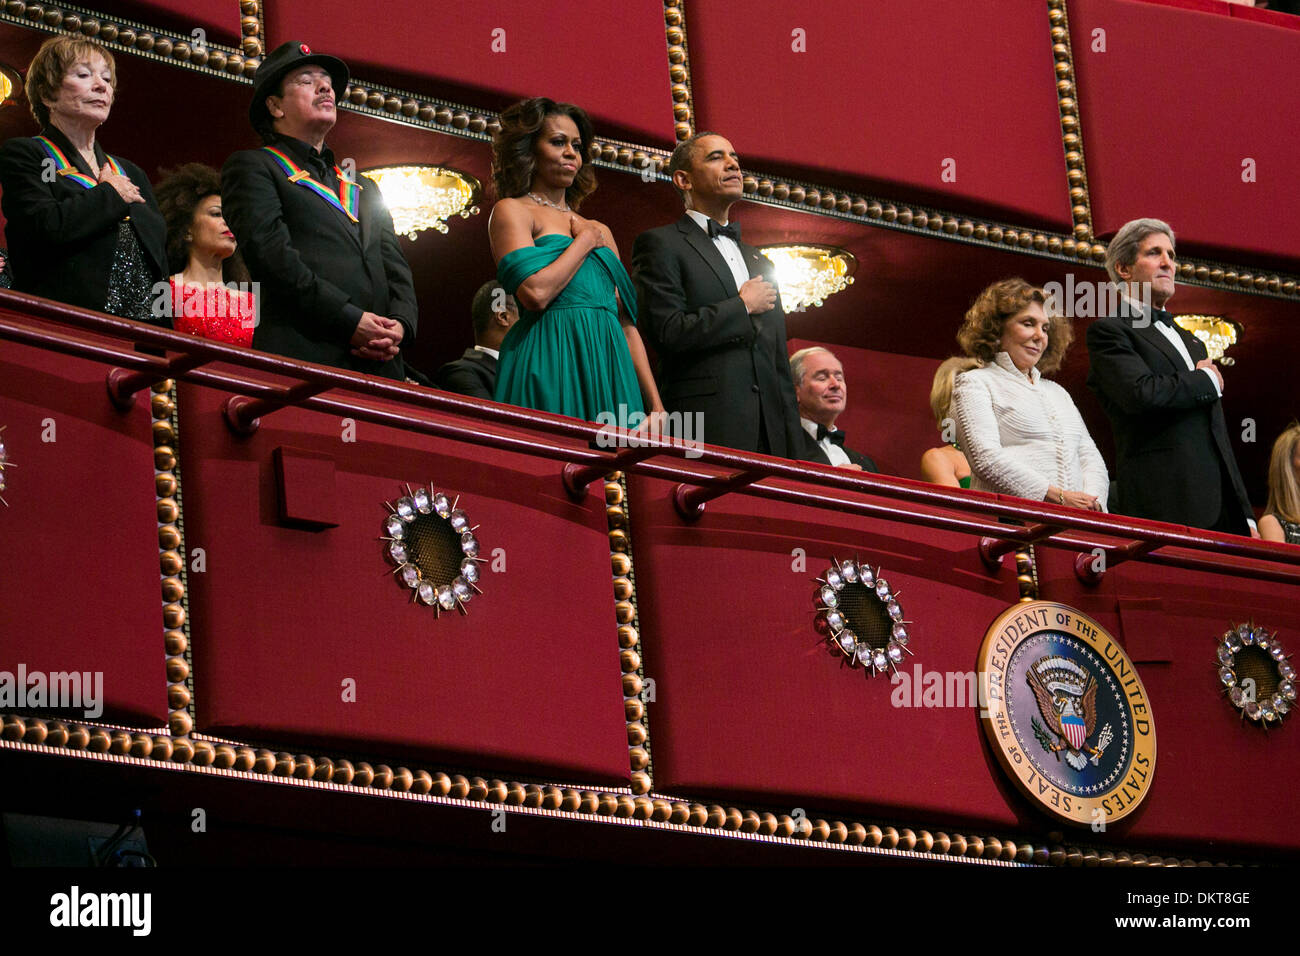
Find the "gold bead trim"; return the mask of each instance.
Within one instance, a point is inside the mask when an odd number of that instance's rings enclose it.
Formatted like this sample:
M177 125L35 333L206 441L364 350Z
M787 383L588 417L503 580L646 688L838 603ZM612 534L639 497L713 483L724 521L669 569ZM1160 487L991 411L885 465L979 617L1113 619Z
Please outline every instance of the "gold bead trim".
M1048 0L1050 34L1057 86L1058 103L1067 175L1074 238L1081 242L1091 242L1094 236L1092 222L1073 62L1071 41L1065 0Z
M248 57L261 57L265 50L265 25L263 0L240 0L241 45L244 55Z
M242 50L210 42L204 47L195 47L190 36L163 29L155 29L134 21L116 17L109 17L71 5L31 3L20 0L4 0L0 20L48 32L61 32L88 37L112 49L131 52L149 59L167 62L209 74L249 80L260 64L261 46L260 33L253 36L247 34L246 17L241 17L241 27L245 32ZM259 8L258 0L241 0L241 10L251 2L253 8ZM260 27L260 10L255 18Z
M606 507L617 628L629 754L630 790L638 798L650 792L653 785L653 772L649 734L643 648L640 639L635 588L635 577L631 550L626 477L622 472L613 472L605 478L603 485Z
M1105 257L1105 245L1092 239L1089 210L1084 237L1041 231L777 177L745 173L744 190L749 201L921 234L929 234L961 243L998 248L1031 256L1100 266ZM1 0L0 20L51 32L80 32L116 49L248 84L261 60L212 44L205 55L192 54L188 40L121 19L109 20L64 4L57 8L15 0ZM351 83L339 101L343 108L393 121L462 137L486 140L500 127L496 113L437 100L380 84ZM1228 291L1291 299L1300 298L1300 276L1198 259L1181 259L1177 270L1180 282ZM664 178L670 153L660 149L604 139L593 144L594 162L603 167L643 175L647 165L654 168L654 178ZM1071 103L1073 121L1061 117L1072 189L1087 210L1086 174L1077 130L1066 130L1067 123L1077 123L1077 103ZM1066 29L1063 0L1049 0L1051 27ZM666 21L670 7L679 11L684 0L665 0ZM1068 99L1074 100L1072 64L1067 80ZM685 58L681 74L689 98L689 74ZM1064 95L1058 77L1058 97ZM685 51L684 18L681 27Z
M695 130L688 45L686 31L684 0L664 0L664 11L671 96L673 104L675 138L680 142L690 137Z
M158 523L158 536L169 728L174 736L183 738L193 732L195 717L188 601L187 560L183 529L183 505L178 456L179 415L174 380L166 380L152 385L150 392L150 407L154 448L156 515Z
M1019 603L1025 603L1038 600L1039 594L1039 587L1034 546L1031 544L1024 549L1015 551L1017 579L1020 594Z
M765 177L749 170L743 173L744 192L748 201L913 233L932 235L953 241L1101 268L1105 258L1106 244L1059 233L1029 229L840 190L834 190L795 180ZM1224 263L1195 259L1179 259L1178 281L1222 290L1293 299L1300 296L1300 277L1278 273L1246 271ZM608 139L596 139L592 152L593 160L601 167L642 174L649 165L657 178L665 178L670 152Z
M789 815L693 802L655 793L637 795L539 783L525 783L306 755L204 739L6 714L0 716L0 748L71 756L254 779L258 777L295 786L348 790L435 803L500 806L511 812L538 813L576 818L607 818L615 822L787 844L816 844L824 848L987 865L1186 867L1225 866L1228 861L1195 860L1095 846L1066 845L1062 833L1047 833L1047 844L1037 844L1014 839L811 817L800 822Z

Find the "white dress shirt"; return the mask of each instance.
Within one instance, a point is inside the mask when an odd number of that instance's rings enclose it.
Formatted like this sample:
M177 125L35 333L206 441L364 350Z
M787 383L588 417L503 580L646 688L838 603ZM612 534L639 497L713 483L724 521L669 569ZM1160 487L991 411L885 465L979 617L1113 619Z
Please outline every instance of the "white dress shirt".
M719 235L713 238L712 242L721 254L729 267L736 284L737 290L750 278L742 253L737 243L728 236ZM707 234L709 217L695 210L687 209L686 213Z
M498 350L475 344L474 349L484 353L499 361L499 350Z
M1037 368L1031 369L1032 381L1013 364L1007 352L1000 352L992 364L960 374L955 380L951 407L960 446L971 464L973 489L1009 494L1035 501L1043 501L1051 484L1065 491L1080 491L1095 496L1105 511L1110 483L1105 464L1069 394L1055 382L1041 378Z
M1148 321L1152 323L1154 328L1174 346L1186 364L1187 370L1195 370L1195 365L1185 344L1178 332L1166 323L1156 321L1153 315L1147 315ZM1222 388L1218 378L1213 371L1207 368L1201 368L1202 372L1209 376L1218 395L1222 396ZM1126 295L1125 300L1130 304L1131 311L1145 313L1140 303Z
M843 448L832 441L828 435L815 443L825 452L832 467L850 464L851 460ZM815 441L819 424L806 418L801 417L800 421L802 426Z

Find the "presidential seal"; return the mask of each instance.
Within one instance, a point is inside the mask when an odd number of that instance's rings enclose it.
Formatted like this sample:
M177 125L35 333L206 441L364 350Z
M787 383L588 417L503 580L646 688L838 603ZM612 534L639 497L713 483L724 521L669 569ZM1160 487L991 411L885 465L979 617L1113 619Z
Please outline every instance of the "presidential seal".
M1096 622L1062 603L1036 601L1014 605L998 617L986 634L979 656L981 718L987 735L1003 768L1024 794L1057 820L1098 829L1125 818L1140 805L1150 788L1155 772L1156 735L1148 698L1134 666L1120 645Z

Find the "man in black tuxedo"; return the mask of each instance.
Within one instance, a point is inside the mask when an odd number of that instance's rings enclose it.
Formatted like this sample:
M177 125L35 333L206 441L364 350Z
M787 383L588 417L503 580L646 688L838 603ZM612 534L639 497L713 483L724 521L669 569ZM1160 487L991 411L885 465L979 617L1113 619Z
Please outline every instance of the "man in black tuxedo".
M267 146L233 154L222 169L223 208L253 279L260 285L260 321L252 343L258 348L300 359L403 380L402 344L415 338L417 307L411 274L376 183L362 176L350 182L323 141L336 121L336 97L347 87L348 71L341 59L312 53L304 43L283 43L264 60L255 74L250 119Z
M800 456L806 460L848 469L879 472L871 457L845 446L845 433L835 427L836 420L846 407L847 389L842 364L830 351L822 347L816 346L799 350L790 356L790 370L800 417L800 423L805 434L804 453Z
M729 223L730 208L744 193L739 161L729 140L712 133L698 133L676 146L667 169L686 206L686 214L675 223L640 234L632 247L641 325L660 360L660 391L666 411L701 416L703 441L742 450L800 459L804 447L786 355L786 327L771 262L739 239L739 226Z
M1111 420L1116 440L1117 513L1234 534L1257 536L1251 507L1231 447L1221 401L1224 382L1201 341L1175 324L1163 307L1175 292L1175 264L1173 231L1161 220L1141 219L1124 224L1108 247L1105 267L1124 296L1118 315L1099 319L1086 330L1091 365L1087 381Z
M501 344L506 334L519 316L516 302L495 279L482 284L470 304L476 346L466 350L462 357L442 366L434 375L434 383L438 388L476 398L493 399Z

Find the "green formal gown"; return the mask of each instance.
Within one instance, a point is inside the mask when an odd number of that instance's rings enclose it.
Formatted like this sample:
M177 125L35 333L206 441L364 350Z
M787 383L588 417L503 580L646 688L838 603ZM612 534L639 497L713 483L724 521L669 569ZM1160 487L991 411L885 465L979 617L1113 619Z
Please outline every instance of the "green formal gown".
M502 342L494 399L498 401L596 422L601 412L612 413L618 425L629 420L619 418L621 405L635 426L644 410L640 389L618 313L615 289L634 322L636 317L636 296L627 272L610 248L598 248L589 254L568 284L542 313L519 308L520 316ZM503 257L498 266L498 278L505 290L512 295L528 277L554 262L572 242L571 237L554 234L537 237L536 246L519 248Z

